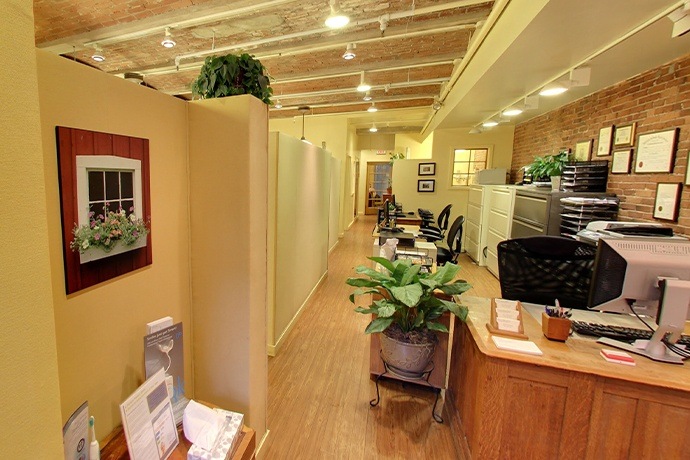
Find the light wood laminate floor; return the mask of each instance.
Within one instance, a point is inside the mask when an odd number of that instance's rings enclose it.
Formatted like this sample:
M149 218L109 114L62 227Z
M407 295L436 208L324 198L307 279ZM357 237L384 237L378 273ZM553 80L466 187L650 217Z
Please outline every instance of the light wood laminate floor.
M360 217L347 232L329 256L329 274L312 297L276 356L269 359L268 418L269 436L262 450L267 460L288 459L462 459L455 449L448 423L438 424L431 418L431 411L435 395L431 391L393 381L381 381L381 399L380 405L371 409L369 402L375 395L375 386L369 375L369 337L363 333L368 321L366 316L353 312L354 305L347 299L353 288L345 284L345 278L354 275L354 266L370 262L365 258L371 253L373 217ZM469 295L486 296L500 296L500 289L497 280L484 268L477 267L464 253L459 260L461 268L459 277L467 280L474 286Z

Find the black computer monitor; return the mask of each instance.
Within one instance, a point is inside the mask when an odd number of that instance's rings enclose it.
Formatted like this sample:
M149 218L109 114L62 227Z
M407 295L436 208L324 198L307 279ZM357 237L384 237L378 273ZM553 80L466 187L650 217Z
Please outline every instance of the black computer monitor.
M600 238L598 245L588 304L589 308L601 311L653 316L658 326L645 349L635 349L630 345L609 340L605 343L657 360L669 362L682 362L678 355L669 351L665 342L673 344L678 340L685 326L685 321L690 319L690 241L685 240L624 238L618 239Z
M383 212L382 210L383 215L382 219L379 225L382 227L389 227L390 225L390 218L389 201L385 200L383 204Z

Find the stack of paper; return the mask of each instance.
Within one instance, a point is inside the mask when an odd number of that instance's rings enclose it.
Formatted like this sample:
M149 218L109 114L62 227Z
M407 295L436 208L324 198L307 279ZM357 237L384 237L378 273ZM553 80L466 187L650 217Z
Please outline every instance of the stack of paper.
M534 355L542 355L542 352L534 342L523 340L519 340L501 337L493 335L491 337L496 346L500 349L503 350L529 354Z
M625 352L615 350L603 349L599 352L605 360L609 362L627 365L634 366L636 365L633 357L629 354Z

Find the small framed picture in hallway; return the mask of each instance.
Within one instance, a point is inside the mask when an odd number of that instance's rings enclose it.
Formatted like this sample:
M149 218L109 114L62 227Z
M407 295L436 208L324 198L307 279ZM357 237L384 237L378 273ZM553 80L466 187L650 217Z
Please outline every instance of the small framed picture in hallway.
M435 190L435 180L431 179L427 180L418 180L418 192L434 192Z

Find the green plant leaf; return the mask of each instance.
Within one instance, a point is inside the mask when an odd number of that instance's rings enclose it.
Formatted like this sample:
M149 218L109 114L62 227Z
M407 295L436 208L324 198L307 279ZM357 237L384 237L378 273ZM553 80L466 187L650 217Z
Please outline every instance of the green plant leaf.
M387 275L379 272L371 268L366 266L361 265L355 268L356 273L364 274L374 280L383 281L394 281L394 279Z
M385 318L377 317L366 327L365 332L367 334L375 333L377 332L381 332L388 328L393 322L393 318Z
M422 287L418 284L410 284L412 285L400 286L395 286L390 288L390 291L394 298L401 302L405 305L409 307L415 306L419 301L423 293Z
M459 280L453 283L440 286L437 288L446 294L450 295L454 295L461 294L469 290L472 286L468 283L461 280Z
M381 265L385 268L390 272L392 273L394 271L394 267L391 261L383 257L369 257L367 258Z
M349 278L346 280L346 284L356 287L376 287L381 285L381 283L377 281L370 280L365 278Z
M447 306L449 311L455 315L459 319L464 322L466 320L468 313L468 307L460 305L451 302L447 302L448 304Z
M404 274L400 282L401 285L407 285L411 283L419 272L421 268L421 265L412 265Z
M431 321L427 321L425 324L428 329L441 332L448 332L448 329L443 324L436 322Z
M374 314L378 311L374 308L364 308L360 306L354 309L355 312L365 314L370 314L374 313Z
M452 263L448 262L441 267L433 274L428 278L436 281L441 285L445 284L449 282L454 279L460 268L456 265Z
M388 318L392 316L396 311L396 305L388 302L385 302L383 305L378 308L377 316L384 318Z

